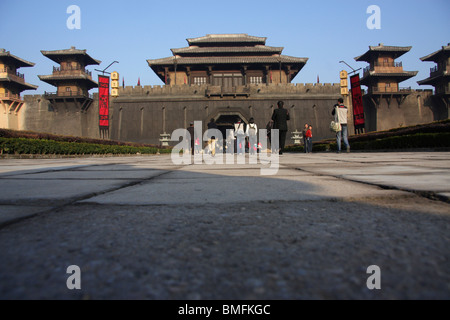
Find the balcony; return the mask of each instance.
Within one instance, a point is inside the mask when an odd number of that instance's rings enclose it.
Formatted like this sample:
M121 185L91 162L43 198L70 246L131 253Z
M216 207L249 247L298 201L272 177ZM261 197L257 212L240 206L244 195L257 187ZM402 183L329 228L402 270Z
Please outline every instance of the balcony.
M390 73L403 72L403 69L402 62L375 62L374 64L367 67L363 69L363 77L364 77L370 74L370 72L383 73Z
M19 94L5 93L0 93L0 99L9 100L21 100L21 98Z
M13 81L21 83L25 83L25 81L24 74L22 74L18 72L13 71L8 68L1 68L0 71L0 76L2 73L5 74L13 80Z
M48 92L44 92L44 96L46 99L65 98L72 98L70 97L77 98L86 98L91 99L93 98L92 94L86 93L85 91L79 90L75 90L77 91L59 91L55 93Z
M407 94L412 93L412 91L411 87L399 87L401 88L393 87L373 87L369 88L369 94Z
M70 67L66 67L63 69L60 67L53 67L53 75L59 76L76 75L80 74L85 75L87 75L91 80L92 78L92 72L89 71L83 68L68 66Z
M4 106L3 107L3 110L5 114L7 113L11 114L12 113L17 114L24 103L25 102L21 99L20 94L14 94L10 92L6 92L8 93L0 93L0 105Z
M450 95L450 84L449 84L445 86L439 86L435 88L435 94L438 95Z
M51 104L54 110L58 111L59 105L67 105L67 103L74 103L80 108L82 112L86 112L88 108L89 108L93 101L93 95L85 91L81 90L74 91L59 91L55 93L44 92L44 98L48 100Z
M402 69L402 62L378 62L378 61L374 63L375 68L376 67L393 67L397 68L401 67Z
M432 78L438 76L444 75L446 73L448 74L450 71L450 66L445 67L441 66L436 66L430 69L430 78Z

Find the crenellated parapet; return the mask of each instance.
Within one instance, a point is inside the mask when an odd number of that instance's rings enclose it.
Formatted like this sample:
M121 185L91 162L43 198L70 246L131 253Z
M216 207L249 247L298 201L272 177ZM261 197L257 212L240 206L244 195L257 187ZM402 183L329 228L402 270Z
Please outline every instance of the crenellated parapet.
M330 95L339 94L340 90L340 83L296 83L298 84L291 83L289 84L251 84L243 86L229 87L229 88L217 86L205 85L182 85L172 86L168 85L140 86L127 86L123 88L119 88L119 97L129 96L152 97L165 97L169 98L175 96L184 96L203 97L220 96L224 97L229 96L242 96L247 97L254 96L295 94L308 95L319 94L321 95L326 94Z

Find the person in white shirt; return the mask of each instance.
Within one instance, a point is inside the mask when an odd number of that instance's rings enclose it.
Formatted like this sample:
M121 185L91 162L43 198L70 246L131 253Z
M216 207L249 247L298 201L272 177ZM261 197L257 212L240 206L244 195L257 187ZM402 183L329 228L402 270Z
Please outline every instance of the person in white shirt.
M232 129L227 129L226 132L227 135L226 140L226 153L229 154L234 154L235 150L235 139L234 130Z
M252 155L256 153L257 151L258 146L257 143L257 134L258 130L257 126L254 121L254 118L250 118L249 123L247 126L246 132L246 136L250 137L249 138L249 153Z
M343 140L346 147L346 151L350 153L350 146L348 140L348 125L347 127L348 119L348 111L347 107L343 104L343 100L344 99L340 98L338 100L338 104L335 105L333 109L332 114L335 118L335 121L340 123L342 129L336 133L337 141L337 148L338 148L337 152L340 153L341 151L341 140Z
M244 123L240 120L242 119L238 119L234 126L235 131L234 132L236 139L236 152L238 155L241 154L245 154L245 136Z

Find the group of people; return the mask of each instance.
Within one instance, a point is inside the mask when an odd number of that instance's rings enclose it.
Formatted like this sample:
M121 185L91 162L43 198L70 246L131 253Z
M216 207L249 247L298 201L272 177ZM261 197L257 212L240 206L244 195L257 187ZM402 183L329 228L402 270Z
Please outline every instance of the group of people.
M215 156L217 148L222 149L226 149L228 154L229 153L245 154L246 150L246 143L248 143L248 149L250 154L256 154L261 148L261 144L259 144L257 136L258 132L258 128L253 118L250 118L247 127L239 117L231 130L230 129L226 131L228 135L224 144L222 139L220 140L216 137L219 130L214 118L211 118L207 126L208 128L208 141L206 151L213 156ZM190 136L190 148L191 154L199 153L201 148L199 138L195 139L194 122L190 122L190 126L187 130Z
M239 117L233 127L234 130L227 130L226 144L225 148L228 150L236 150L236 154L245 154L246 147L245 146L248 137L248 148L251 155L256 154L261 147L257 137L258 132L258 128L253 118L250 118L247 127ZM269 122L266 127L269 141L273 147L271 129L278 129L279 131L277 148L272 147L272 152L278 153L279 155L283 155L288 128L287 122L290 118L289 111L285 109L283 101L277 101L277 109L275 109ZM341 124L341 130L336 133L337 145L337 152L341 153L341 142L344 142L347 152L350 152L350 146L348 140L348 130L347 125L348 111L347 107L343 104L343 99L339 98L337 104L333 107L332 114L337 122ZM304 150L305 153L312 153L312 135L313 126L306 123L302 132L303 136ZM208 137L208 150L214 157L216 148L217 140L213 132ZM191 136L191 151L193 155L195 150L201 143L194 140L194 123L191 124L188 130ZM213 117L208 124L208 129L219 129ZM209 131L214 132L215 130Z
M234 125L234 130L229 130L229 135L227 140L229 144L227 147L228 150L232 150L232 143L236 142L236 154L245 154L246 146L246 138L248 138L248 150L251 155L256 154L260 148L257 137L258 132L258 128L254 120L254 118L250 118L247 126L246 127L239 117L237 121Z
M334 116L334 121L340 124L341 130L336 132L337 148L337 153L341 153L341 145L343 140L347 152L350 152L350 145L348 141L348 108L344 104L342 98L338 98L338 103L334 106L331 114ZM304 153L312 153L312 131L313 127L305 122L304 128L302 132L304 148Z
M312 126L305 123L304 129L302 131L303 140L304 150L305 153L312 153Z

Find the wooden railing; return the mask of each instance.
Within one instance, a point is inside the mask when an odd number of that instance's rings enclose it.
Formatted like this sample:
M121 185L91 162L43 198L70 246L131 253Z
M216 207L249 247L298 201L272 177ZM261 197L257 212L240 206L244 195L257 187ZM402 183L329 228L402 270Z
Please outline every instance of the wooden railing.
M412 91L411 87L399 87L401 88L393 87L372 87L371 90L372 93L395 93L410 92Z
M68 91L48 92L44 92L44 96L47 98L70 97L78 97L93 98L93 95L85 92L81 90L77 90L73 91Z
M9 93L0 93L0 98L15 99L21 100L19 99L21 99L19 94L14 94L7 92Z
M0 73L5 73L14 80L18 82L23 83L25 82L24 74L18 73L20 72L15 72L11 70L8 68L1 68L0 71Z
M62 69L61 67L53 67L53 75L66 75L75 74L77 73L73 71L78 71L78 72L86 75L90 77L91 78L93 73L85 69L78 67L66 67Z
M443 67L441 66L436 66L430 69L430 77L432 77L442 75L446 72L450 72L450 66Z
M396 68L403 68L402 66L402 62L376 62L372 65L368 66L367 67L363 69L363 76L364 76L368 75L370 71L375 71L375 68L379 67Z

